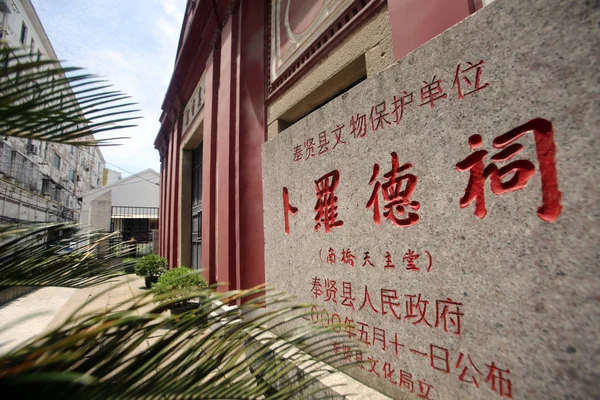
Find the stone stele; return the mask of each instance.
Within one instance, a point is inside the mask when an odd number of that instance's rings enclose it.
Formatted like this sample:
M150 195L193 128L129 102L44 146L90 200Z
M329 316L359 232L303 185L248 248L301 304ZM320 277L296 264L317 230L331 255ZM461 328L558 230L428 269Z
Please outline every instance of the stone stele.
M600 11L597 1L535 0L498 0L417 49L391 67L342 94L263 145L264 209L267 283L296 296L298 301L315 303L315 314L306 324L355 323L348 333L363 342L370 358L364 369L352 366L349 375L393 398L466 399L600 399L600 330L599 207L600 47ZM332 343L331 352L345 351ZM355 352L347 356L353 360L361 356Z

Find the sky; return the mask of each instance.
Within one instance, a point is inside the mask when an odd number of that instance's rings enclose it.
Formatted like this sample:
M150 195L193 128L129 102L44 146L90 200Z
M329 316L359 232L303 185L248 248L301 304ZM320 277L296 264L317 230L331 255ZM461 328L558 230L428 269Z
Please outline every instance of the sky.
M121 141L121 146L105 147L101 149L107 163L106 167L123 173L123 177L151 168L158 172L160 167L159 155L153 144L160 126L161 105L173 70L179 35L187 0L31 0L56 53L65 66L83 67L89 72L104 77L117 89L132 97L131 101L136 102L142 119L137 121L138 126L110 133L114 136L125 136L131 138Z

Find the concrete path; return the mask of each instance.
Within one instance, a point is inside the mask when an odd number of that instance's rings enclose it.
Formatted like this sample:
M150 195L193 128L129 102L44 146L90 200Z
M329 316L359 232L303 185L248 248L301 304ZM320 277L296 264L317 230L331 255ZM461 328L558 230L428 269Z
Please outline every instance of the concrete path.
M48 325L55 317L65 305L72 295L77 292L77 289L51 287L43 288L12 301L0 307L0 354L6 353L38 335L44 331Z
M48 330L58 327L71 315L75 313L77 317L87 314L99 314L120 304L119 309L124 308L133 301L134 296L146 290L144 286L144 279L133 275L125 275L99 285L82 289L76 289L52 287L42 288L13 301L0 307L0 354L10 351Z

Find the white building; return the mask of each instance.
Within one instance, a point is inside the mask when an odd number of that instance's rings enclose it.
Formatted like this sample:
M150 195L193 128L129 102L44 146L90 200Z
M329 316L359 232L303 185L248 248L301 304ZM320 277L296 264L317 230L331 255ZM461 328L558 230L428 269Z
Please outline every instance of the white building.
M111 185L122 179L122 173L106 168L104 170L102 184L103 188L105 186Z
M0 223L72 221L79 221L80 198L84 193L101 186L105 161L99 148L95 147L82 147L9 137L0 137ZM32 61L42 58L58 59L30 0L0 0L0 40L12 48L21 48L29 53ZM73 94L66 92L66 97Z
M151 169L146 170L115 182L110 185L89 192L83 195L80 222L83 226L95 231L114 232L120 232L120 234L113 238L112 242L128 241L133 237L139 246L146 243L149 245L143 251L149 253L154 231L158 229L159 191L160 174Z

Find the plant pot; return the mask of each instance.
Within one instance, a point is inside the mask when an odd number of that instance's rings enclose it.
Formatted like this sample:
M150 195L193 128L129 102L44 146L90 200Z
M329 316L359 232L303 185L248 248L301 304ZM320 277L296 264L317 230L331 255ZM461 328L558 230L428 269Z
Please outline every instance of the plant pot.
M198 303L190 303L183 306L177 306L179 307L170 306L169 309L172 316L177 315L179 315L183 313L191 310L198 307Z
M176 317L186 312L191 310L198 309L198 303L190 303L186 305L181 307L174 307L172 306L168 307L171 317L175 317L173 321L177 321L180 319ZM204 325L206 324L208 320L208 316L201 317L198 321L200 325Z
M150 289L153 283L157 283L159 277L157 276L146 276L145 279L145 284L146 288Z

